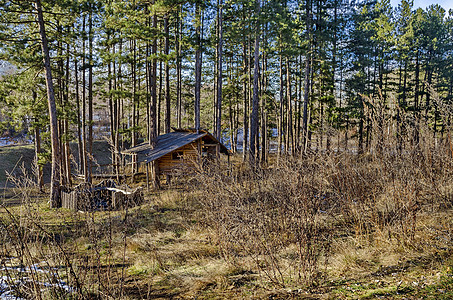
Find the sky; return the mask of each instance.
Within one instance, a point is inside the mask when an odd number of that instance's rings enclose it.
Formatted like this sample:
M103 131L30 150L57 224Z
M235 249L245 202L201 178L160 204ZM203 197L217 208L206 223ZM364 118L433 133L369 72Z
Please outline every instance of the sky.
M453 0L414 0L414 9L420 7L424 9L430 5L433 4L438 4L444 8L448 14L449 9L453 9ZM396 7L400 2L400 0L391 0L391 2L392 6Z

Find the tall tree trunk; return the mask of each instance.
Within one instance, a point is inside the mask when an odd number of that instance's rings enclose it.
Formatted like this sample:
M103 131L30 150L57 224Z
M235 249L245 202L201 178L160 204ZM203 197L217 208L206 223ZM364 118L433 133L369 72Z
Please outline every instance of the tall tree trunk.
M93 63L94 65L93 56L93 16L90 7L89 22L89 58L88 81L88 152L90 156L87 160L88 164L87 171L87 182L92 183L92 162L91 158L93 154Z
M268 62L266 50L264 50L262 56L261 89L260 105L261 109L261 162L263 166L267 161L267 153L268 149L267 144L267 108L266 99L267 101L266 93L268 86L267 78L266 74L267 70L267 60ZM268 24L266 23L263 34L263 43L264 49L268 49L268 41L267 43L268 35Z
M162 123L161 121L162 119L161 114L163 91L162 87L163 85L163 64L162 60L159 60L159 79L158 96L157 115L157 136L161 135L160 134L161 124Z
M215 35L217 40L216 41L214 54L213 61L214 59L213 82L213 108L212 106L213 116L212 130L214 136L217 137L216 127L217 121L217 102L218 104L217 95L217 86L218 82L217 78L218 74L218 52L219 48L218 45L219 41L218 37L219 29L219 6L217 2L217 16L215 20Z
M409 60L405 59L404 73L403 82L402 103L403 107L407 106L406 105L406 97L407 85L408 61Z
M279 93L280 99L279 107L278 126L277 130L278 132L278 144L277 157L279 158L284 150L282 150L283 143L284 125L284 90L283 69L283 63L282 56L280 53L279 58L279 79L280 89Z
M361 96L356 96L361 98L359 99L360 103L360 116L358 134L358 152L359 154L363 153L364 149L363 145L364 119L364 105L363 100Z
M249 65L247 77L248 83L248 96L247 100L248 114L248 125L247 132L249 133L248 136L247 145L248 149L250 149L251 137L250 139L251 125L251 116L252 100L253 94L252 79L253 73L252 75L253 70L252 66L253 62L252 57L253 57L252 52L252 36L250 32L248 35L248 44L247 42L248 48L248 67ZM250 156L250 153L246 154Z
M311 0L307 0L306 5L306 27L307 25L306 35L309 45L308 50L306 55L305 68L305 72L304 95L303 114L302 141L302 153L306 154L308 146L308 139L309 141L308 132L308 108L310 85L311 61Z
M132 89L132 119L131 142L131 146L133 147L137 145L137 133L136 129L138 125L138 119L136 118L138 109L137 90L137 57L136 44L136 40L131 40L130 45L132 53L131 71ZM134 153L132 156L132 172L133 174L137 172L137 157Z
M38 123L38 118L35 118L34 132L35 148L35 157L36 179L36 183L38 187L38 190L41 194L43 191L43 176L42 167L39 162L39 155L41 152L41 142L40 131ZM33 93L33 97L35 101L37 97L37 95L35 91L34 90Z
M333 105L335 108L337 101L336 103L335 84L335 80L337 52L337 16L338 0L334 0L334 22L333 39L332 44L333 42L332 61L332 73L331 77L332 83L331 90L330 92L334 100L333 101ZM327 136L327 141L326 145L327 151L330 151L331 140L331 136L329 128L328 127ZM327 123L329 127L333 125L329 119ZM329 108L332 108L332 105L330 101L329 104ZM338 121L337 122L337 131L339 127ZM331 110L329 110L329 114L332 114ZM339 151L339 148L336 150Z
M202 30L202 23L201 8L198 0L196 3L196 21L195 19L196 27L196 41L195 64L195 99L194 108L195 130L198 132L200 129L200 105L201 81L202 59L202 36L201 38Z
M423 94L421 95L426 95L425 108L425 121L427 124L429 118L428 114L430 110L431 103L430 98L431 100L431 95L430 91L432 82L433 69L430 65L432 58L432 51L434 50L430 50L428 55L428 59L426 62L425 72L425 76L426 80L424 80L423 89ZM435 120L433 124L436 124ZM435 57L434 60L436 59Z
M415 76L415 94L414 103L415 123L414 134L413 141L415 145L418 145L419 139L419 109L419 83L420 71L419 52L417 49L416 53L416 57Z
M419 56L419 52L417 49L416 53L416 57L415 76L415 88L414 107L416 113L419 107L419 85L420 69Z
M114 105L112 97L113 82L112 77L112 64L110 60L108 63L108 79L109 77L108 86L109 109L110 119L110 131L111 145L112 149L111 150L112 174L116 173L115 172L115 164L116 158L115 149L114 144L115 146L115 127L114 122L115 118L114 113ZM108 37L107 40L110 40L110 37ZM109 46L108 51L110 51L110 47Z
M177 127L180 128L182 127L182 79L181 72L182 74L181 65L181 49L182 27L182 23L181 16L182 4L177 13L177 27L175 47L176 49L176 62L177 84L176 90L177 94Z
M233 101L233 96L229 97L228 106L229 118L230 136L231 150L234 151L234 142L235 144L234 135L234 120ZM231 58L230 56L229 65L227 65L227 74L229 81L229 82L233 82L233 69L232 56Z
M223 1L219 0L218 3L219 8L218 17L218 40L219 38L218 45L218 65L217 70L218 68L217 81L217 97L216 118L216 134L217 134L216 138L220 141L221 137L221 117L222 109L221 111L222 105L222 63L223 41ZM232 128L229 129L232 130Z
M171 128L171 106L170 99L171 101L170 94L170 85L169 62L169 57L168 59L169 51L169 32L168 15L166 15L164 19L165 41L165 53L166 57L165 66L165 85L166 83L165 94L166 109L165 120L165 133L169 133Z
M286 88L287 110L287 148L288 154L291 148L291 154L294 154L294 146L293 125L293 107L292 103L291 86L291 79L290 72L291 64L290 66L290 61L287 56L286 59L286 82L287 88Z
M51 180L50 203L51 208L59 207L61 206L60 195L60 179L61 175L59 163L60 161L60 154L58 130L58 126L57 113L51 67L50 57L44 21L42 8L40 0L35 0L35 6L37 11L37 15L41 40L41 45L44 63L46 82L49 115L51 136L52 157L51 170Z
M120 138L119 131L120 121L119 100L116 96L113 101L113 114L114 122L113 129L114 161L114 165L117 179L118 183L120 179L119 175L120 173L119 138ZM118 91L119 85L118 83L119 75L117 72L117 64L115 59L113 62L113 89ZM113 54L113 57L115 57L116 50L116 46L113 46L112 50Z
M78 60L76 55L76 58L74 62L75 80L75 92L77 115L77 126L78 148L79 166L78 170L79 174L83 174L83 150L81 124L80 102L79 88L78 67Z
M302 102L303 96L303 90L302 75L303 66L302 61L302 57L303 56L299 55L299 60L298 64L299 72L299 78L298 83L299 81L298 94L299 94L297 102L298 102L297 118L296 139L297 149L299 153L301 150L301 123L303 100Z
M56 98L57 104L61 107L64 113L64 106L63 100L64 96L64 69L63 56L62 33L62 27L57 19L56 25L57 39L57 61L56 59L58 72L56 72L56 83L57 81ZM63 112L58 121L58 126L60 141L60 157L61 161L59 162L60 166L61 178L60 184L64 186L68 183L66 181L65 156L66 158L64 143L64 124L63 126L65 116Z
M157 134L157 113L156 109L157 103L157 57L156 59L157 51L157 37L155 37L152 46L152 53L151 53L153 57L152 62L152 69L149 73L150 79L149 79L151 91L151 98L149 118L150 119L149 130L149 141L150 145L154 148L156 144ZM157 16L158 15L154 14L152 24L152 26L156 31L157 27Z
M237 152L238 138L239 121L239 117L240 113L239 114L240 108L240 100L241 94L240 96L239 81L238 83L238 87L236 90L236 100L235 111L234 132L234 143L232 146L232 150L235 154ZM239 78L241 73L239 60L239 56L237 57L238 61L236 63L236 74L237 78Z
M244 39L243 48L243 103L244 108L243 115L243 161L247 160L248 146L248 93L247 77L248 75L248 58L247 45L245 40Z
M83 68L82 71L82 113L81 111L82 119L82 138L83 154L81 159L83 167L83 173L85 182L87 182L88 175L87 158L87 147L86 118L86 66L85 68L86 62L86 40L83 36L82 45L82 64ZM82 29L84 33L86 29L86 16L84 15L82 23Z
M344 117L343 109L342 104L342 98L343 92L342 94L343 88L343 68L340 68L339 71L340 75L339 82L339 109L340 115L339 113L340 118L340 122L342 122ZM347 148L347 144L348 128L346 120L345 119L345 123L346 123L344 132L345 138L344 149L346 152ZM338 150L340 150L341 146L341 138L340 129L338 132ZM343 58L344 57L340 56L340 66L343 66Z
M255 37L254 62L254 71L253 94L252 110L251 119L250 144L250 154L249 158L251 166L255 166L257 159L256 154L258 145L256 143L258 132L259 114L258 116L259 106L259 58L260 28L259 19L257 18ZM256 0L256 11L258 17L260 13L260 0Z
M67 116L65 116L64 123L64 133L65 137L64 141L65 155L64 163L65 161L66 180L67 184L72 185L71 170L71 163L70 159L71 155L71 151L69 143L69 121ZM70 106L69 101L69 77L70 71L69 73L70 63L70 47L68 42L66 52L65 80L64 103L65 111L68 111ZM67 32L69 36L69 29Z

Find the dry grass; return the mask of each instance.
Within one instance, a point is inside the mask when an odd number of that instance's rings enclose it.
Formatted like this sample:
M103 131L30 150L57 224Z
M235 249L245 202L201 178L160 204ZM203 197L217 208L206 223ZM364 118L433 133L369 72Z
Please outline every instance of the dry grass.
M337 153L319 153L310 156L281 158L268 168L251 168L245 164L204 166L195 177L173 181L171 188L147 194L144 205L123 211L74 212L62 209L47 209L47 200L38 194L28 176L16 176L16 198L21 199L20 204L0 208L0 266L2 277L9 266L9 278L34 278L25 285L15 285L15 295L32 298L121 299L263 299L330 299L415 298L450 299L453 286L453 178L452 153L448 138L434 137L429 129L419 124L419 143L414 143L409 125L405 130L407 139L399 139L393 129L392 117L374 122L380 126L373 129L374 141L365 154ZM66 281L74 290L68 291L58 286L44 287L42 283ZM36 265L43 269L56 271L47 273L34 270L19 272L16 267Z
M202 171L195 188L198 192L201 207L210 229L224 259L233 266L247 265L249 271L259 275L258 285L262 287L285 288L293 291L299 289L320 291L324 296L369 298L381 295L392 297L423 294L429 286L438 284L441 279L450 276L443 266L451 260L453 241L452 237L453 211L453 155L448 134L434 136L429 128L420 120L415 129L409 125L413 121L401 112L403 121L395 126L393 117L384 116L378 104L370 118L374 118L373 139L367 152L359 155L348 153L319 153L314 156L280 159L278 164L269 169L257 169L241 165L227 174L216 166ZM344 289L353 281L358 287ZM380 285L371 284L376 279ZM419 142L413 141L415 135ZM404 131L404 138L399 136Z
M60 267L53 278L44 278L42 273L34 275L43 282L63 280L78 291L72 296L127 299L167 298L229 299L260 298L372 298L380 295L395 298L410 295L438 295L453 284L448 279L453 270L452 249L453 217L449 187L451 183L450 169L436 170L435 177L424 164L402 157L381 157L332 154L302 159L287 159L277 167L257 171L241 165L227 173L213 167L190 181L193 190L169 189L148 195L144 205L124 211L86 213L47 209L45 200L35 196L33 188L19 189L24 204L1 209L0 215L3 230L1 256L15 258L8 262L9 266L41 264L43 268ZM58 289L44 289L38 286L20 290L21 295L38 295L58 298L69 294ZM439 165L435 160L429 165Z

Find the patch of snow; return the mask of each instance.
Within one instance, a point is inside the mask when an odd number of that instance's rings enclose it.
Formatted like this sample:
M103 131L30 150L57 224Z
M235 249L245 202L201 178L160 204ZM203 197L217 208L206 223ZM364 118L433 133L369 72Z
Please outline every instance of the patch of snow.
M26 282L30 282L41 286L45 288L59 288L64 290L69 293L75 292L75 289L70 286L65 282L61 280L56 280L56 283L52 283L41 281L36 281L27 277L23 277L18 280L14 278L7 276L0 276L0 300L21 300L24 298L20 298L14 295L14 290L18 287ZM10 271L22 273L33 273L50 274L50 276L54 278L58 278L58 274L47 270L41 269L39 265L47 262L41 262L25 267L6 267L0 268L0 271ZM4 260L4 262L12 260L8 258ZM44 291L45 289L40 290Z
M14 295L13 290L14 288L9 284L13 281L11 279L6 276L2 276L1 278L0 276L0 299L5 300L22 300L23 298L18 297ZM15 280L13 283L16 284Z

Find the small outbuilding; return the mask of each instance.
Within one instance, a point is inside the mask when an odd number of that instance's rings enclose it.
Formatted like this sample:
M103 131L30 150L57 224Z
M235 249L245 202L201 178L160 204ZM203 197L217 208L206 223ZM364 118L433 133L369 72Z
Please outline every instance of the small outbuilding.
M196 166L200 164L202 159L219 159L221 154L230 155L230 151L225 146L206 130L183 129L172 128L172 132L158 136L154 148L147 142L141 144L121 152L125 154L138 156L137 162L146 162L147 182L149 181L149 165L152 165L152 175L155 181L159 175L192 174Z

